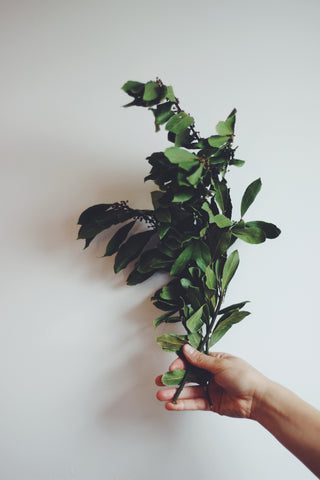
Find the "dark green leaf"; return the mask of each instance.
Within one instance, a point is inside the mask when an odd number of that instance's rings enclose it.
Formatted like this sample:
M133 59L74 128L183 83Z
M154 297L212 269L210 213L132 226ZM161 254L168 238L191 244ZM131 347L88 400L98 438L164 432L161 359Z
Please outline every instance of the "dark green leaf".
M136 285L142 283L152 276L154 273L154 271L147 272L145 273L141 273L134 269L130 274L127 279L127 285L131 286Z
M117 251L119 247L125 240L128 234L132 228L135 223L135 220L120 228L111 239L108 244L106 248L106 250L104 256L108 256L112 255L117 252Z
M114 269L115 273L117 273L127 266L130 262L140 254L148 242L155 232L151 230L145 232L139 233L130 237L120 248L116 256L115 260Z
M245 163L245 161L238 159L231 159L229 163L229 165L233 165L239 167L243 166Z
M170 274L172 276L176 275L182 271L186 266L192 257L193 249L192 245L189 245L183 250L174 263L171 269Z
M170 119L167 123L166 126L166 130L170 131L176 134L178 134L185 130L194 123L194 118L184 112L181 112L176 114L172 117Z
M233 304L229 306L224 308L218 312L218 315L223 315L231 312L235 310L239 310L248 303L250 302L248 301L243 301L245 302L236 303L238 304Z
M194 190L192 190L189 188L185 188L181 187L175 194L172 200L173 203L185 202L191 199L195 194Z
M167 323L169 317L175 313L177 311L175 310L168 312L156 318L153 323L154 323L154 327L156 327L160 325L162 323Z
M180 384L183 379L185 375L186 371L182 369L176 369L176 370L168 372L167 372L162 376L161 380L164 385L169 386L175 386Z
M220 182L216 181L215 183L214 181L215 199L216 203L218 204L220 208L222 213L225 214L226 212L228 200L228 190L226 185L224 182Z
M246 222L246 226L249 227L257 227L262 230L263 230L266 236L266 238L273 239L279 236L281 232L281 230L275 225L274 224L262 221L249 221L251 222Z
M190 332L198 332L201 328L203 324L203 322L201 319L203 311L203 306L202 306L187 320L186 324Z
M164 351L172 352L176 352L180 350L183 345L187 343L187 340L185 335L168 334L165 334L160 336L156 339L157 343L161 346Z
M237 110L235 109L234 108L227 118L225 122L228 127L229 127L233 134L234 132L234 131L236 116Z
M261 188L261 180L259 177L258 179L251 183L247 188L242 198L241 205L241 217L243 217L246 212L255 199Z
M222 277L221 288L222 292L224 292L235 273L238 267L239 263L239 254L237 250L234 250L228 257L224 265Z
M80 225L85 225L94 222L96 218L104 217L107 211L112 205L113 204L99 204L90 207L83 211L79 218L78 223Z
M250 314L250 312L244 311L234 311L229 317L222 322L218 324L213 333L211 337L209 345L211 347L217 343L227 332L233 325L239 322L244 319L244 318Z
M253 244L257 244L262 243L266 240L266 235L264 231L257 227L249 227L246 225L243 227L236 227L232 229L232 234L238 238L248 243Z

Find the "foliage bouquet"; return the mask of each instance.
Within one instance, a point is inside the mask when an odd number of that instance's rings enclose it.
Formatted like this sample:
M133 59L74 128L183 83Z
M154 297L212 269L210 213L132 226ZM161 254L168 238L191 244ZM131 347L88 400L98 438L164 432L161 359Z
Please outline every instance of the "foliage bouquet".
M247 221L243 218L261 188L261 180L257 179L248 186L243 195L240 207L240 219L235 220L231 217L233 209L226 176L230 166L242 167L244 161L235 158L234 137L236 110L232 111L225 121L220 121L216 127L216 134L204 139L195 129L194 118L182 110L171 86L166 86L159 79L145 83L129 80L122 88L133 100L125 107L134 106L146 107L153 112L156 131L162 126L168 131L168 141L173 144L163 152L154 152L147 159L151 167L150 173L144 180L152 180L158 188L151 193L153 209L133 209L124 201L108 204L95 205L85 210L79 218L80 229L78 238L85 239L85 249L98 234L114 225L121 225L106 246L105 257L115 254L114 271L118 273L136 259L127 280L128 286L143 282L157 272L166 272L170 274L170 281L154 293L151 299L162 314L154 320L155 327L163 323L179 323L184 327L185 334L167 333L156 338L164 351L174 352L183 357L182 347L186 342L205 353L220 340L231 327L245 318L250 313L243 309L247 300L221 308L229 285L239 265L239 253L233 246L238 239L251 244L258 244L278 236L281 232L274 224L262 221ZM186 369L165 373L162 380L165 385L178 385L175 402L187 380L207 386L208 378L203 371L187 365ZM131 233L136 222L144 222L146 231Z

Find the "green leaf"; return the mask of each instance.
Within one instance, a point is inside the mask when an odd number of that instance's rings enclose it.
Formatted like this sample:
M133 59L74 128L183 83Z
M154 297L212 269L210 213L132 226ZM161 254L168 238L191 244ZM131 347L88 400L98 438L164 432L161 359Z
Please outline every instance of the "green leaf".
M120 228L114 235L109 242L106 248L106 250L104 256L110 256L114 254L118 249L119 247L124 241L135 223L135 220Z
M183 169L187 170L191 170L194 166L199 165L198 158L192 153L188 151L178 147L170 147L165 150L164 154L169 160L173 164L177 164Z
M200 343L202 338L200 334L196 332L192 332L187 336L189 344L195 348L199 348L198 347Z
M221 214L219 214L214 216L214 223L216 223L219 228L225 228L231 226L233 223L230 219Z
M225 123L232 131L233 134L234 132L234 131L236 116L237 110L235 109L234 108L227 118L225 122Z
M244 318L250 314L250 312L244 311L234 311L231 315L222 322L218 324L217 325L211 337L209 345L211 347L217 343L227 332L233 325L239 322L244 319Z
M236 227L232 229L232 234L238 238L246 242L246 243L255 244L259 244L264 242L266 238L266 235L264 231L257 227L249 227L246 225L242 226L244 227Z
M141 253L143 249L146 245L155 232L152 230L150 230L145 232L139 233L130 237L120 248L116 256L115 260L114 269L115 273L119 272L123 269L135 258Z
M182 369L176 369L176 370L168 372L167 372L162 376L161 380L164 385L169 386L176 386L180 384L183 379L185 375L186 371Z
M215 199L223 214L225 214L227 207L228 199L229 195L228 194L228 190L226 184L223 182L219 182L217 181L213 183L213 184L215 192Z
M123 90L129 95L135 97L140 94L142 94L145 84L140 82L134 81L128 81L122 86L122 90Z
M246 226L249 227L257 227L265 232L266 238L273 239L279 236L281 232L281 230L275 225L274 224L262 221L249 221L251 222L246 222Z
M203 169L203 164L201 164L195 171L194 173L187 177L188 182L192 185L195 186L197 185L201 177Z
M173 352L178 352L185 343L186 345L187 341L186 336L182 335L170 334L165 334L160 336L156 339L157 343L161 346L164 351Z
M250 302L248 301L243 301L245 302L236 303L238 304L233 304L229 306L224 308L218 312L218 315L223 315L231 312L235 310L239 310L248 303Z
M211 254L209 246L204 242L203 241L199 241L194 244L194 249L193 254L194 260L195 260L198 267L204 272L205 272L208 265L211 261Z
M230 138L230 136L225 136L215 135L208 138L208 142L211 147L219 147L226 143Z
M241 217L245 216L244 215L255 199L261 188L262 183L260 178L258 178L258 179L251 183L247 188L242 198L241 205Z
M226 261L223 269L221 287L222 292L224 292L227 288L227 287L235 273L238 267L239 263L239 254L237 250L234 250L228 257Z
M172 86L167 86L166 89L166 98L168 98L168 100L174 103L176 103L176 100Z
M198 332L201 328L203 324L203 322L201 319L203 311L203 306L202 306L187 320L186 324L190 332Z
M175 261L171 269L170 274L172 276L176 275L181 272L183 271L183 270L191 259L193 252L193 248L191 244L184 249Z
M159 104L156 109L151 109L153 112L155 116L155 121L156 125L162 125L168 121L175 113L172 110L172 102L164 102L166 103Z
M214 272L211 266L209 264L208 267L207 266L205 274L206 276L206 286L211 290L215 290L216 288L216 277Z
M208 213L209 217L209 223L215 223L215 217L210 207L207 202L204 202L201 207L202 209Z
M189 188L182 188L184 187L180 188L174 196L172 200L173 203L185 202L191 199L195 194L194 190L192 190Z
M194 123L194 118L184 112L180 112L171 117L170 119L167 123L166 126L166 130L170 131L176 134L178 134L185 130Z
M161 90L161 86L156 82L150 81L145 84L144 94L143 95L143 100L146 101L152 101L158 98L159 95Z
M161 324L162 323L167 323L168 318L176 312L176 310L172 310L172 311L166 313L156 318L153 323L155 328Z
M238 159L231 159L229 163L229 165L233 165L238 167L242 167L245 163L245 161Z
M232 135L233 133L233 131L231 127L227 122L221 121L216 125L216 130L219 136L225 136Z

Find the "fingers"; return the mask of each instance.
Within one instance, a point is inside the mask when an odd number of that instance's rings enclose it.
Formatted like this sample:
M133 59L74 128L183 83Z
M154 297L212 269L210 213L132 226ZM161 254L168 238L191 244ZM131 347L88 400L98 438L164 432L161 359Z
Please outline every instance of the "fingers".
M179 399L192 399L200 397L205 397L205 394L203 388L199 386L191 386L187 387L184 387L179 397ZM158 400L163 401L167 401L172 400L173 397L176 392L177 388L167 388L157 392L157 396Z
M216 353L208 355L200 352L187 343L183 347L183 352L187 360L192 364L198 367L206 370L212 373L216 373L221 365L221 359L225 357L225 354L221 353Z
M164 389L157 392L157 397L160 401L164 401L166 402L165 406L167 410L181 411L186 410L210 410L209 404L203 388L199 386L190 386L184 388L181 393L177 402L173 404L172 399L177 389L173 388Z

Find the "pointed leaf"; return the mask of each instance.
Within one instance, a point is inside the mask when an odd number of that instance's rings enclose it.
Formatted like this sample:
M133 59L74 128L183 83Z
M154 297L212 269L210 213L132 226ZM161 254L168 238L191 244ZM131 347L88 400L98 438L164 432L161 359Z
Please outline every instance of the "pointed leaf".
M110 256L114 254L125 240L128 234L132 228L135 223L135 220L120 228L111 239L108 244L106 248L106 250L104 256Z
M177 311L175 310L168 312L156 318L153 323L155 328L161 324L162 323L167 323L167 319Z
M145 84L144 94L143 95L143 100L146 101L152 101L158 98L159 95L161 90L161 86L156 82L150 81Z
M192 257L193 249L192 245L189 245L184 249L175 261L171 269L170 274L172 276L176 275L182 271L186 266Z
M211 290L215 290L216 288L216 277L214 272L211 266L209 265L207 268L205 273L206 277L206 286Z
M251 183L247 188L242 198L241 205L241 217L243 217L246 212L255 199L261 188L262 183L260 178L258 178L258 179Z
M231 312L235 310L239 310L248 303L251 303L248 301L243 301L245 302L236 303L238 304L233 304L229 306L224 308L218 312L218 315L223 315Z
M145 232L139 233L130 237L120 248L116 256L115 260L114 269L115 273L117 273L127 266L130 262L140 254L150 239L155 233L153 230L150 230Z
M250 314L250 312L244 311L235 311L227 318L222 322L218 324L213 333L210 340L209 346L211 347L217 343L227 332L233 325L239 322L244 319L244 318Z
M78 223L80 225L85 225L94 222L97 218L104 217L107 211L112 205L113 204L99 204L90 207L83 211L79 218Z
M266 238L273 239L279 236L281 232L281 230L275 225L274 224L262 221L251 221L244 224L248 227L257 227L264 231Z
M239 263L239 254L237 250L234 250L228 257L225 263L223 270L222 278L221 287L222 292L224 292L235 273L238 267Z
M203 306L202 306L187 320L186 324L190 332L198 332L201 328L203 324L203 322L201 319L203 311Z

